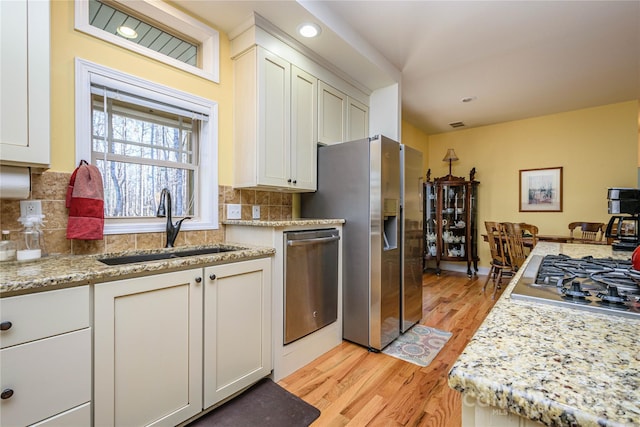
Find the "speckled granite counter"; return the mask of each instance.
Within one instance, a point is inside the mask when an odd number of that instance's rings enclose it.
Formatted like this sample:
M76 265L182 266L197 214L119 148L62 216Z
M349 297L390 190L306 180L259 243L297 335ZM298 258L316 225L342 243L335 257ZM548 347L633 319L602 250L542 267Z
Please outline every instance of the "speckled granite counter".
M272 221L262 220L229 220L223 221L223 225L239 225L248 226L265 227L280 228L296 226L319 226L326 225L345 224L345 219L292 219L290 220L276 220Z
M91 255L86 256L78 255L62 255L45 257L39 260L24 262L13 262L0 264L0 297L3 297L70 286L84 285L159 272L208 265L219 264L267 256L273 256L275 249L268 247L261 247L242 244L225 243L211 246L233 249L232 251L219 253L111 266L101 263L97 259L123 255L127 253ZM136 254L203 248L203 245L151 251L135 251Z
M510 294L526 264L514 278L449 373L449 386L483 403L550 426L640 426L640 320L614 316L609 316L530 302L510 300ZM540 242L533 253L541 255L562 253L572 257L591 255L595 257L629 257L630 253L612 253L611 246L563 244Z

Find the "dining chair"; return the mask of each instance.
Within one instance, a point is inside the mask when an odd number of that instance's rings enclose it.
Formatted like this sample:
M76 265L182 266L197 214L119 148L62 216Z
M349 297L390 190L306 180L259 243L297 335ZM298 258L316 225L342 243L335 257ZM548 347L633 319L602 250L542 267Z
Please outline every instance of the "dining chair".
M519 223L512 223L508 222L506 223L502 223L503 232L507 243L507 255L514 274L515 274L525 261L527 256L524 243L522 231Z
M602 241L605 233L605 223L587 222L571 222L568 226L572 240L576 238L580 239L580 241L598 241L598 242Z
M491 257L490 270L481 292L485 293L489 280L493 279L494 290L491 298L495 299L496 293L501 286L502 279L505 275L509 276L512 272L512 268L507 258L505 250L505 239L502 226L499 222L485 221L485 225L487 233L487 238L490 248Z
M533 243L532 247L535 247L538 241L538 238L539 230L537 226L532 224L524 223L519 223L519 225L522 231L528 233L532 238Z

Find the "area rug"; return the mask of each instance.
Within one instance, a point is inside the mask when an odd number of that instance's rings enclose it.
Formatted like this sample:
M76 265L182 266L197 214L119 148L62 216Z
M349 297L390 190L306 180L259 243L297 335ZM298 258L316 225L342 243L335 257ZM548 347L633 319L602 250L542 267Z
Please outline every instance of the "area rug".
M242 427L246 426L273 427L307 427L320 415L320 411L275 383L270 378L265 378L254 385L238 396L202 417L190 423L186 427Z
M428 366L452 335L451 333L422 325L414 325L412 328L395 340L384 349L383 353L406 361L423 367Z

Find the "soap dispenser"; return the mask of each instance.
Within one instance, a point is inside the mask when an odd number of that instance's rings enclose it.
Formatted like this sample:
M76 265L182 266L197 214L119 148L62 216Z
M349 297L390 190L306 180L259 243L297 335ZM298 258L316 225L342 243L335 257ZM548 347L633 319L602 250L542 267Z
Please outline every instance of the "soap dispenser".
M20 233L17 243L17 251L16 253L18 261L25 261L38 259L42 257L43 253L44 244L42 232L39 228L40 218L36 218L32 216L25 217L27 218L20 217L19 221L23 224L24 228Z
M0 242L0 262L11 261L16 261L16 243L10 240L10 230L2 230L2 239Z

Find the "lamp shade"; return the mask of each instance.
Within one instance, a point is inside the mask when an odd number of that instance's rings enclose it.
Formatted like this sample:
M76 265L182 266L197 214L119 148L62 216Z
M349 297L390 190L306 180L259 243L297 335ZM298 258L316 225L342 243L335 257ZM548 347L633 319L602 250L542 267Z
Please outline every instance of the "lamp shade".
M459 160L454 150L455 149L448 149L448 150L444 158L443 157L443 161L455 161Z

